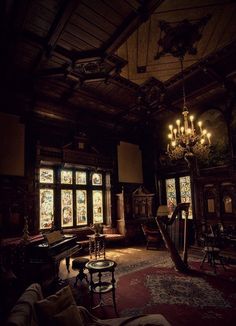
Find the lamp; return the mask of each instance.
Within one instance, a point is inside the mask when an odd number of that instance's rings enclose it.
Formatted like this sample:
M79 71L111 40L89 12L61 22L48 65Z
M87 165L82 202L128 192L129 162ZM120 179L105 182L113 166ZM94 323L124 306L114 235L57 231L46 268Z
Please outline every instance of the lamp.
M166 205L160 205L157 210L157 216L168 216L169 214L168 206Z
M203 158L207 158L209 154L210 150L211 142L211 133L204 128L203 129L202 120L197 122L198 127L196 128L194 124L194 116L192 115L189 116L189 111L186 105L186 97L185 88L183 67L183 63L184 55L179 57L181 65L181 72L183 83L183 109L182 111L183 119L182 123L180 118L176 120L176 127L171 124L169 126L169 131L168 135L169 143L167 146L167 153L171 160L175 160L183 158L187 159L190 156L197 156Z

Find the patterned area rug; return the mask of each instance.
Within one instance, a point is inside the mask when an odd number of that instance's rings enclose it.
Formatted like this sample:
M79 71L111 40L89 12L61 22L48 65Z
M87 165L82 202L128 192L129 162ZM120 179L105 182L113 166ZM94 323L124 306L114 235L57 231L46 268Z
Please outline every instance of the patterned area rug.
M230 303L223 298L222 294L219 290L215 289L205 280L201 278L172 276L168 275L160 276L155 274L153 275L147 275L146 279L145 286L148 290L150 294L150 305L157 304L172 304L186 305L194 307L216 307L220 308L231 307Z
M204 269L200 269L200 261L195 258L189 259L190 272L187 276L176 271L172 262L168 257L158 258L158 261L148 260L138 261L134 264L128 264L118 265L115 272L116 284L116 300L119 316L123 317L128 316L134 316L139 314L160 313L164 315L172 325L180 326L185 325L197 326L214 325L234 325L236 318L236 266L227 266L226 271L219 265L216 275L213 271L207 264ZM77 303L88 307L89 303L88 287L85 281L77 287L72 289L78 302ZM107 305L92 311L93 314L101 318L110 318L115 317L114 309L111 305ZM107 293L103 299L106 304L112 304L111 293ZM105 280L109 280L110 274L103 275ZM74 285L74 278L71 278L69 284Z
M172 267L167 267L163 268L154 266L130 274L119 278L117 286L117 299L120 316L128 316L143 313L162 313L172 325L188 325L195 326L199 325L203 326L208 325L234 325L236 318L236 268L233 266L228 266L226 272L219 267L216 274L212 272L210 268L203 271L200 268L200 261L190 261L190 271L189 275L185 275L178 272ZM124 289L127 289L124 294Z

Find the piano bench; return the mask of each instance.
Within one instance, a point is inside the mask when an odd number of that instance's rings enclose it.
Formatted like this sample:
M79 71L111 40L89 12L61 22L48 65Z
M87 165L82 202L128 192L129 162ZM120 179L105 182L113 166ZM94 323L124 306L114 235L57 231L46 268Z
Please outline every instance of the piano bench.
M74 284L74 288L77 284L78 280L82 281L84 278L88 284L88 281L87 276L84 272L85 266L88 261L89 263L89 259L80 257L79 258L75 258L72 263L72 269L75 270L79 270L79 273L77 274L75 283Z

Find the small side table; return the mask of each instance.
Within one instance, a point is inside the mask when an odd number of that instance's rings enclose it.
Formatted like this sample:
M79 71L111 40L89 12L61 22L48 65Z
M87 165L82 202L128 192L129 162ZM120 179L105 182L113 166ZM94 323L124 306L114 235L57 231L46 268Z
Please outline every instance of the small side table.
M114 275L115 268L117 265L115 261L109 260L94 260L89 262L85 265L89 272L90 276L89 288L90 294L90 306L91 310L99 307L103 305L106 305L104 301L102 299L102 295L109 292L112 292L112 296L114 309L117 316L118 316L115 297L115 283L116 281ZM102 273L104 273L105 272L111 272L111 280L109 281L102 281ZM99 296L99 304L93 307L93 298L94 294L98 294ZM94 282L93 278L93 274L96 274L94 273L98 273L98 280Z
M105 237L107 237L103 234L101 234L97 235L93 234L91 235L87 235L87 236L89 239L89 249L90 259L92 259L94 253L94 259L97 259L103 256L104 260L105 258Z
M216 272L216 261L218 260L222 266L224 270L226 270L224 264L222 257L220 255L220 249L216 247L209 246L205 246L203 250L204 252L204 256L200 266L200 268L202 268L205 261L207 259L209 264L213 267L215 274Z

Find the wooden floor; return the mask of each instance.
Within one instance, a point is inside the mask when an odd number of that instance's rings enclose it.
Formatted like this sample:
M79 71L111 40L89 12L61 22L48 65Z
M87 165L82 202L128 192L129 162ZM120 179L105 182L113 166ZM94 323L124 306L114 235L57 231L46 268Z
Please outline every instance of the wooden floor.
M145 260L153 260L153 262L157 261L161 259L170 257L169 253L166 248L162 248L155 250L147 250L145 245L138 246L133 246L113 248L106 248L106 258L114 260L119 265L127 264L131 265L138 262ZM71 268L73 258L71 258L70 267L70 272L68 272L65 264L65 260L61 261L60 266L59 276L62 280L74 277L78 274L78 271ZM188 250L189 256L194 257L201 259L203 258L203 252L202 248L198 247L199 248L193 247ZM232 248L229 250L222 250L222 255L225 257L230 257L236 263L236 248ZM79 254L79 257L85 257L90 259L89 255L85 253L86 254ZM87 273L86 269L84 273Z
M113 260L118 264L129 264L136 263L143 260L149 260L158 261L158 259L162 257L169 257L169 254L166 249L150 250L146 250L146 246L129 246L131 247L113 248L106 248L106 258ZM75 271L70 267L70 271L69 274L66 268L64 259L60 264L60 268L59 277L62 279L72 278L78 274L77 270ZM88 254L84 254L79 257L85 257L89 259L90 258ZM72 265L73 258L71 258L70 265Z

